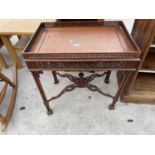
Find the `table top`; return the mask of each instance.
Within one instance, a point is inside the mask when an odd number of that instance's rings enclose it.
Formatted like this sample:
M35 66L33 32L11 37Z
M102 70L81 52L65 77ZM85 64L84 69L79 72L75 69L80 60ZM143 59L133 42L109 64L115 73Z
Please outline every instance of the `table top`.
M0 35L32 35L34 33L41 22L54 22L57 20L53 19L1 19L0 22Z
M25 49L23 55L25 59L33 60L37 61L41 60L49 60L53 61L60 60L70 61L70 60L74 61L78 60L79 61L86 61L84 60L90 61L93 59L97 60L106 59L124 59L139 58L140 54L140 50L130 35L126 30L125 26L121 21L117 21L113 22L105 21L107 22L103 22L67 23L62 22L60 23L41 23L31 40Z
M121 21L110 22L106 21L107 22L93 22L87 23L86 21L85 25L81 25L77 23L70 23L66 25L65 24L67 23L42 23L38 29L36 33L32 39L31 44L29 47L28 52L37 54L40 53L130 53L135 52L135 54L138 50L131 37L127 32L125 27Z
M86 27L74 27L54 28L46 28L41 31L40 32L33 45L30 51L32 52L41 53L101 53L114 52L112 53L121 52L119 53L134 51L134 49L130 44L126 36L122 30L118 27L107 27L90 26Z

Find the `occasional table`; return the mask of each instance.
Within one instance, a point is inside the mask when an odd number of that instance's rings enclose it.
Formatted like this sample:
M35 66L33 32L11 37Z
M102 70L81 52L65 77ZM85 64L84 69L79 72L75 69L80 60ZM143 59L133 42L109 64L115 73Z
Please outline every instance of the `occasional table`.
M109 106L110 110L114 109L117 101L129 77L131 72L135 72L137 70L140 60L140 50L135 43L130 35L127 31L125 26L122 21L106 21L102 22L78 22L74 23L70 22L46 23L41 23L25 50L23 56L26 63L33 76L43 100L45 106L49 115L53 113L53 112L48 103L53 100L58 98L67 92L71 92L77 88L87 88L91 91L97 92L105 96L112 98L112 102ZM40 75L45 71L52 71L55 83L56 85L59 81L57 76L68 78L71 82L71 84L67 86L56 96L52 97L48 99L47 98L40 80ZM104 92L98 87L91 82L95 79L101 77L106 76L105 82L108 83L111 70L112 71L121 71L125 73L123 78L118 87L116 94L113 96L110 94ZM100 74L94 72L89 76L85 76L84 73L88 71L100 71ZM70 71L78 72L80 74L77 77L69 73L67 73ZM63 74L58 71L68 71Z

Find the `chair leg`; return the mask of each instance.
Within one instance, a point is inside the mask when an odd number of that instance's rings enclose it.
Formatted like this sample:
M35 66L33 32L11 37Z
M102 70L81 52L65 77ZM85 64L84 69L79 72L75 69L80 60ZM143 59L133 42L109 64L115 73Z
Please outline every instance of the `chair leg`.
M5 83L5 84L2 89L0 93L0 105L1 105L6 93L7 89L8 83Z
M16 86L15 83L10 80L10 79L0 72L0 76L1 80L9 84L10 86L15 87Z
M5 120L5 119L0 113L0 122L4 122Z
M13 81L8 80L8 78L6 78L3 74L2 76L2 72L0 75L1 79L7 83L10 84L11 88L12 86L12 93L9 104L7 111L5 116L1 117L3 116L0 117L3 118L3 121L1 121L2 127L3 132L7 127L10 120L12 116L15 104L17 93L17 85L18 87L17 82L17 67L15 64L15 69L13 79ZM4 79L6 80L3 80Z
M8 68L8 66L5 60L1 54L0 55L0 64L3 66L1 67Z

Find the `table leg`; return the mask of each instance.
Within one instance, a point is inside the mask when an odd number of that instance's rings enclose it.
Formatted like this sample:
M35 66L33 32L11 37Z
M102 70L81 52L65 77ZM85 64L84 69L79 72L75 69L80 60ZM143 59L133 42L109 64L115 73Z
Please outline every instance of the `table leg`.
M2 66L2 67L7 68L8 68L8 66L2 55L0 53L0 62Z
M19 69L23 67L23 66L16 52L16 51L13 46L8 36L1 36L1 40L2 40L4 45L5 45L13 60L17 65L18 70Z
M52 71L54 82L54 84L58 84L59 82L58 77L57 79L56 71Z
M107 84L109 84L110 74L111 76L111 71L108 71L106 75L104 83L105 82Z
M42 85L40 79L40 72L36 72L38 71L34 72L36 71L32 72L32 74L37 86L43 100L45 106L47 110L48 115L54 114L53 113L53 112L49 105L49 101L48 101L45 93Z
M127 71L123 78L117 91L115 96L114 96L112 104L109 105L109 110L114 110L115 108L116 102L117 102L120 95L127 81L128 76L130 72L128 71Z

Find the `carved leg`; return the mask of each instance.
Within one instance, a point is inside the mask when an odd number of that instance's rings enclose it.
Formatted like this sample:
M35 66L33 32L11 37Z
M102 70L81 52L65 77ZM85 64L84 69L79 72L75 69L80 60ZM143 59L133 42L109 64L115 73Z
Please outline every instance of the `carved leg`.
M109 84L110 74L111 76L111 71L108 71L105 78L104 82L107 84Z
M129 71L127 72L126 73L123 78L120 85L114 98L113 99L112 105L111 103L109 106L109 110L114 110L115 108L116 102L117 102L120 95L127 81L128 76L130 72Z
M47 110L48 115L54 114L53 113L53 112L49 105L49 103L46 96L41 83L40 79L40 75L39 74L41 73L37 72L32 72L32 74L37 86L43 100L45 106Z
M54 84L58 84L59 82L58 77L57 79L56 71L52 71L54 82Z

